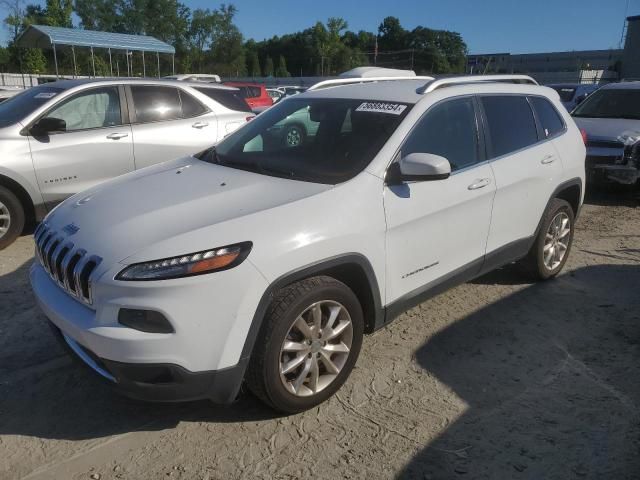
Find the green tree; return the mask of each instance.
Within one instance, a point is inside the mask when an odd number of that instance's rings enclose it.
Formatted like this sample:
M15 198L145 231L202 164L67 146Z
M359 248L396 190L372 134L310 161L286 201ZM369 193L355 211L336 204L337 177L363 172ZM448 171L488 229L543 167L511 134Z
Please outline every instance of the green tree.
M278 77L289 77L291 76L288 70L287 71L286 61L283 55L280 55L279 58L278 66L275 72L275 76Z
M262 75L257 51L253 51L249 54L248 61L248 74L253 77L259 77Z
M63 27L72 28L72 20L73 4L71 0L47 0L46 3L44 20L46 25Z
M402 27L398 18L391 16L384 18L378 29L379 37L379 46L380 50L393 51L401 50L407 48L408 38L408 32Z
M191 54L194 59L197 66L197 71L201 74L205 58L205 50L209 50L211 46L214 37L214 33L217 27L218 16L209 10L196 9L193 12L190 24L189 35L191 46Z
M24 53L22 61L23 71L26 73L30 73L37 74L46 73L47 69L47 61L41 49L27 49Z
M233 20L237 12L236 6L222 4L216 12L218 17L216 28L214 32L211 53L212 54L213 66L218 74L230 76L241 76L246 74L246 65L243 46L243 37Z
M264 75L267 77L273 77L274 75L274 66L272 58L268 55L265 60L264 71Z

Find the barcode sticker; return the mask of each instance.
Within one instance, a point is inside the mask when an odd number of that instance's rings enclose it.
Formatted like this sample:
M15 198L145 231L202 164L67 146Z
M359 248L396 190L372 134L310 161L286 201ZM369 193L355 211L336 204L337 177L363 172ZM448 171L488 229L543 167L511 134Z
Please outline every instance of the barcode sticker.
M406 105L390 103L382 102L365 102L356 108L356 112L365 112L386 113L396 115L400 115L406 109Z

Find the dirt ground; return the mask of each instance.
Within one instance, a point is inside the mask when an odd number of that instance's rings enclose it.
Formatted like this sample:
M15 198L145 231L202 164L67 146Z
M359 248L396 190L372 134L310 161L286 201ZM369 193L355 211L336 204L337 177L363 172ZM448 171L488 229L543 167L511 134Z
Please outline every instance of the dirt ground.
M351 378L334 398L312 411L289 417L277 417L246 392L234 405L223 407L203 402L178 405L142 404L118 396L84 369L69 360L55 342L33 300L27 280L34 246L28 236L0 253L0 479L122 479L351 478L617 479L640 479L640 203L636 192L615 192L592 197L580 216L569 262L560 278L542 284L530 284L511 266L447 292L405 314L387 328L365 338L363 350Z

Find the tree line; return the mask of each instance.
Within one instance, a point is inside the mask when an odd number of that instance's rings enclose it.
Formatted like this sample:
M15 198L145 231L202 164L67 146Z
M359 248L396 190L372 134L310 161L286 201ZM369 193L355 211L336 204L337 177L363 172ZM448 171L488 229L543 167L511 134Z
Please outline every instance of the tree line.
M358 66L373 65L414 70L418 73L459 73L465 70L467 50L466 44L459 33L419 26L411 30L405 29L396 17L384 17L377 32L349 30L347 20L333 17L301 31L259 41L245 39L235 23L237 8L231 4L222 4L216 9L191 9L176 0L46 0L45 5L25 4L23 0L0 0L9 13L3 22L10 32L9 45L0 48L0 70L29 73L53 73L53 55L49 50L16 48L15 41L28 26L34 24L67 27L73 27L72 14L79 18L79 28L131 34L150 35L173 45L176 49L175 66L177 72L214 73L226 77L272 77L334 75ZM109 64L104 52L96 51L93 65L86 49L76 49L77 74L91 74L95 65L97 75L110 75ZM67 76L75 73L69 49L59 49L58 59L60 73ZM130 59L132 75L142 75L143 65L139 55L132 55ZM156 60L147 60L144 65L147 75L158 74ZM124 55L115 55L114 62L119 73L123 74L126 61ZM160 69L165 75L172 70L171 59L163 57Z

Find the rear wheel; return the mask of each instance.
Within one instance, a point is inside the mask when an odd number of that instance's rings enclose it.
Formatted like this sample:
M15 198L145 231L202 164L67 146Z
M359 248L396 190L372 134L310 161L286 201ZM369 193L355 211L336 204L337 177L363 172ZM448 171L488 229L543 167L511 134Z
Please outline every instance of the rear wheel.
M344 284L332 278L321 276L297 282L279 291L268 311L247 372L247 384L254 394L275 409L287 413L294 413L309 409L323 402L335 393L348 377L357 359L361 347L364 328L362 309L355 294Z
M545 213L539 233L528 255L521 263L535 278L544 280L556 276L562 269L567 260L572 243L574 231L574 212L567 201L559 199L554 199Z
M15 241L18 236L22 233L25 222L25 215L23 207L17 197L9 190L4 187L0 186L0 250L5 248Z

